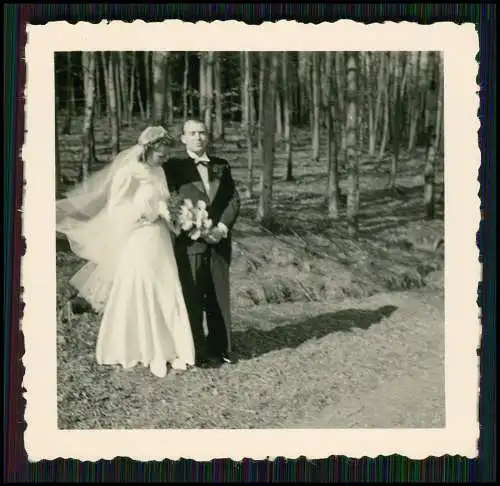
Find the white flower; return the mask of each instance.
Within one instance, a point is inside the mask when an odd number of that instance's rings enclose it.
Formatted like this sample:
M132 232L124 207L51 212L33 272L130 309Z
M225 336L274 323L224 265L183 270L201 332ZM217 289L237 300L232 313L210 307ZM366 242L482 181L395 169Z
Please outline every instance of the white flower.
M202 200L198 200L197 203L197 208L201 210L206 210L207 205L206 205L205 201Z
M184 199L184 207L185 207L190 210L191 208L192 210L194 206L193 205L192 201L189 199Z
M197 240L201 235L201 231L197 228L195 230L190 233L190 238L193 240Z

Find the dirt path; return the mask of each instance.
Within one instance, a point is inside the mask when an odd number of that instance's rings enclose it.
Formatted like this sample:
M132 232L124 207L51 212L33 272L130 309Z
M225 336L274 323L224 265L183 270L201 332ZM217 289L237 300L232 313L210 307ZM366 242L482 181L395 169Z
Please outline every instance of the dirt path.
M235 428L328 427L438 427L444 425L443 296L438 290L374 295L365 299L255 306L234 311L234 342L242 360L235 365L170 375L160 381L140 367L129 371L95 365L94 346L97 323L84 318L59 332L67 337L59 343L59 427L64 428Z
M285 427L302 427L311 428L334 427L418 428L441 427L445 426L444 413L445 398L444 393L444 322L443 295L425 292L410 292L398 294L379 294L362 305L389 303L398 307L380 326L378 330L394 343L394 351L399 357L392 370L384 376L374 388L362 391L354 396L345 396L335 403L308 413L300 418L292 415L285 423ZM407 353L402 353L400 337L403 330L408 338L404 345L407 349ZM365 335L368 347L370 339ZM344 361L343 366L350 365Z

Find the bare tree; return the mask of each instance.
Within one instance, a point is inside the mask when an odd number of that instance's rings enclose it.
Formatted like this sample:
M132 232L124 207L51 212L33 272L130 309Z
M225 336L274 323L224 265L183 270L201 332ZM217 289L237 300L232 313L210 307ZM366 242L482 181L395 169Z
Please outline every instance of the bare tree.
M59 135L59 128L57 111L56 109L54 121L55 149L55 195L57 199L61 194L61 162L60 158ZM58 98L56 93L56 101L55 106L58 107Z
M283 51L281 55L282 65L282 75L283 97L284 132L285 143L286 145L285 149L287 162L286 179L288 181L294 181L293 172L292 149L292 125L291 114L292 104L290 82L289 55L287 51Z
M184 56L184 60L183 83L183 117L185 121L188 116L188 92L189 84L188 86L189 78L189 55L188 51L185 51Z
M132 50L131 55L130 83L128 105L128 123L131 124L133 115L134 104L135 98L135 91L136 69L136 53Z
M262 92L264 96L263 105L267 108L263 111L262 130L261 134L262 140L262 177L261 192L257 209L257 221L263 224L267 224L272 218L272 195L274 166L275 132L275 114L274 112L275 106L276 81L278 69L278 57L277 53L271 52L266 52L262 54L262 60L261 69L264 68L263 77L263 87Z
M222 105L223 101L222 84L222 62L220 53L215 53L214 70L215 96L215 117L216 121L215 126L215 138L220 139L224 139L224 131L223 112Z
M168 53L164 51L156 51L152 53L153 94L153 98L154 102L152 107L153 109L152 116L154 124L163 125L165 121L166 102L165 97L166 92L165 79L167 57Z
M364 74L366 90L367 115L368 139L368 152L370 156L374 156L376 145L376 137L375 114L372 77L373 62L373 53L367 52L363 53L364 69ZM377 87L377 97L378 95L378 85Z
M403 57L399 51L391 52L392 76L392 80L391 107L389 119L389 123L391 138L391 166L389 182L389 187L394 189L396 185L400 151L400 144L402 128L402 118L401 114L402 110L401 101L402 85L404 68L403 63Z
M86 180L90 173L95 159L94 144L94 136L93 132L94 126L95 104L95 52L91 51L84 51L82 54L82 63L84 79L85 110L84 115L82 139L83 150L81 170L81 179Z
M165 92L166 98L166 114L169 126L173 125L174 115L174 109L172 87L173 83L172 64L172 55L167 57L165 64Z
M339 204L340 196L339 185L338 162L338 139L335 120L336 111L333 96L333 87L334 81L333 77L334 59L332 52L325 52L325 66L324 70L322 96L323 94L323 109L326 117L328 148L328 176L326 196L328 211L328 218L336 221L339 217Z
M251 53L247 51L244 51L244 90L245 98L243 104L246 113L245 117L246 123L245 127L247 144L248 174L247 179L248 191L251 196L253 193L253 127L252 111L250 107L253 103L252 74L252 60Z
M259 152L263 153L262 152L262 144L263 136L262 138L263 126L264 111L265 103L264 105L265 95L264 91L265 87L265 80L264 75L266 71L266 56L264 51L260 51L259 54L259 86L258 109L258 142ZM274 105L273 110L274 112Z
M137 99L138 105L141 115L142 120L148 118L145 107L142 94L143 92L140 73L140 66L138 60L138 56L136 56L136 64L135 69L136 81Z
M153 112L153 90L152 75L152 52L146 51L144 57L145 80L146 102L146 116L148 120L151 119Z
M75 115L75 97L73 77L72 66L72 52L68 51L66 54L67 61L66 84L68 91L68 96L66 99L66 117L65 122L62 129L63 134L71 134L71 126L73 118Z
M336 67L335 71L336 89L336 96L338 97L337 110L338 113L337 118L342 120L341 126L340 143L339 149L344 155L345 160L346 140L346 122L345 124L346 116L346 103L345 99L346 95L346 81L345 77L347 72L345 58L345 52L341 51L337 51L335 55L335 63Z
M358 222L360 201L359 186L359 159L357 151L358 143L357 117L358 93L358 75L359 65L357 52L352 51L347 53L347 77L346 106L347 110L346 125L346 155L348 171L347 217L347 222L348 232L351 237L356 237L358 233Z
M320 132L321 110L321 102L320 95L321 91L320 80L320 52L312 52L312 81L313 113L312 142L313 160L319 161L320 153Z
M204 120L210 139L213 135L213 122L214 100L214 61L215 53L212 51L208 51L206 58L205 85L206 102L204 112Z
M120 125L118 115L119 96L117 90L117 85L116 81L117 79L115 66L116 64L116 52L110 52L108 54L106 86L108 105L108 113L110 124L112 154L115 158L120 151ZM103 63L106 64L105 53L102 52Z
M439 53L431 53L429 60L431 63L432 74L428 85L426 105L427 116L430 121L427 130L427 141L428 145L427 152L426 163L424 171L424 199L425 215L426 219L435 219L436 183L436 157L439 147L439 141L441 129L441 122L443 99L443 80L441 59Z
M409 60L411 72L410 81L409 80L410 86L408 90L408 110L407 114L409 131L408 136L408 151L412 154L415 148L418 124L420 117L420 111L419 106L420 96L419 92L420 88L419 78L421 53L420 51L413 51L410 56Z
M127 72L126 57L126 53L122 51L118 51L118 55L119 63L118 61L119 83L119 94L121 95L119 99L120 107L119 111L121 124L127 124L128 122L127 118L129 93L128 94Z
M377 89L373 120L373 129L369 137L369 151L370 155L375 155L376 145L379 138L380 126L380 122L383 121L388 120L386 116L386 103L382 108L382 101L387 98L384 98L386 91L386 60L385 53L381 52L379 56L379 69L377 81ZM381 142L381 153L378 157L381 159L385 150L388 128L388 124L386 128L384 125L384 131L383 142Z
M382 130L382 137L379 150L379 161L381 161L384 157L389 137L390 121L390 107L391 101L389 87L389 83L391 78L390 65L388 58L390 54L383 51L381 62L381 73L383 68L384 77L383 86L384 105L383 118L384 124Z
M200 52L199 55L199 114L200 118L204 118L206 103L206 81L207 59L207 52Z

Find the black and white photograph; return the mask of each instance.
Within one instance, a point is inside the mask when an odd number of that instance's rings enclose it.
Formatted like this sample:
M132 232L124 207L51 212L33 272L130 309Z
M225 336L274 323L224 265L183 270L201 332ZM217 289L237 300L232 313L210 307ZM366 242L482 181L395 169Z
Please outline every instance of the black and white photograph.
M474 135L465 138L445 127L476 107L452 114L447 104L461 104L451 83L445 48L366 43L286 49L281 45L255 49L230 45L244 41L230 38L226 48L179 48L134 47L130 39L101 47L94 41L77 49L60 44L51 51L50 86L36 106L54 105L39 117L53 139L44 170L50 173L51 203L48 218L55 276L50 302L54 304L54 378L58 431L217 430L369 430L392 429L445 430L449 423L450 390L446 352L449 345L447 279L475 281L448 263L449 245L460 245L450 225L449 193L460 195L461 188L448 189L449 173L469 164L474 174L474 161L450 160L449 148L462 157ZM472 341L465 345L464 363L473 365L463 384L476 380ZM453 246L453 264L476 258ZM473 340L480 322L463 322ZM474 244L474 233L462 235L468 249ZM475 73L465 75L466 92ZM480 202L468 211L476 218ZM474 67L474 55L464 64ZM37 159L33 145L29 157Z

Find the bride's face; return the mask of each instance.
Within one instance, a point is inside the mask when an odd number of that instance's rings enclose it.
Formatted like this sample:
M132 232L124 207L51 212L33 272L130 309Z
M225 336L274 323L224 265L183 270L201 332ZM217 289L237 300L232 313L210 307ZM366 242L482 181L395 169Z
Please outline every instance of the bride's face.
M152 166L156 166L161 164L166 161L167 155L167 147L164 143L153 144L148 152L147 157L147 161L148 165Z

